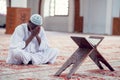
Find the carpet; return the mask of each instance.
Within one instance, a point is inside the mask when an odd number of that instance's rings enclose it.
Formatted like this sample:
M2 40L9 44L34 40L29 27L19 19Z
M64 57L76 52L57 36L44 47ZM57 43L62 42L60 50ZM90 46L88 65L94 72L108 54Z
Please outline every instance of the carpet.
M72 54L77 48L77 46L72 40L70 37L71 36L80 36L87 37L90 35L84 34L79 34L73 33L75 34L69 33L51 32L47 31L47 36L51 47L55 47L59 49L60 51L59 55L57 58L56 62L53 64L34 65L14 65L6 64L5 60L6 60L8 53L8 51L10 40L11 35L5 34L5 29L0 29L0 80L68 80L66 77L67 73L68 73L72 66L71 66L64 71L59 77L53 75L59 70L59 69L63 64ZM112 72L107 69L106 66L102 65L105 69L104 70L100 70L89 57L88 57L75 73L69 80L120 80L120 43L120 37L118 36L104 36L106 38L102 41L102 43L98 46L98 50L111 65L111 66L116 70ZM103 35L101 35L99 36L103 36Z

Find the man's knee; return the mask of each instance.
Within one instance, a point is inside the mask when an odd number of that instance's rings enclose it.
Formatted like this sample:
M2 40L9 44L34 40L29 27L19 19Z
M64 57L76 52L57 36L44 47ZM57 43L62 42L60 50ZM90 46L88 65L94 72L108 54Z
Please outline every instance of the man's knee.
M15 49L11 51L13 56L16 58L21 58L19 57L23 56L23 53L19 50Z

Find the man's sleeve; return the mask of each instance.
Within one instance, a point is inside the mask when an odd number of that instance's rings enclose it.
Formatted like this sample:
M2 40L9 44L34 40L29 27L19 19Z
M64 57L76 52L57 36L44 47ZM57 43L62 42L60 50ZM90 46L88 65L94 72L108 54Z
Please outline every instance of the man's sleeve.
M12 36L11 35L10 46L11 49L20 48L21 49L25 47L25 41L23 40L24 38L24 32L23 27L22 29L19 25L15 30Z
M40 38L41 38L41 42L39 48L39 50L43 50L47 49L49 45L48 40L45 33L44 28L41 27Z

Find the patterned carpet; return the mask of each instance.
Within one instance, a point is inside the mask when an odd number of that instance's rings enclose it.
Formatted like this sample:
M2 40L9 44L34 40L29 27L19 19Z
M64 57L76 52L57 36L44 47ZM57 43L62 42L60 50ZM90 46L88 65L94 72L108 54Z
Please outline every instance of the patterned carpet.
M33 65L14 65L6 64L5 60L6 60L8 52L10 36L12 35L5 34L5 29L0 29L0 80L68 80L66 77L67 73L68 73L72 66L71 66L67 69L58 77L54 76L55 73L72 54L75 50L76 50L77 46L72 40L70 37L71 36L76 36L89 37L89 35L85 34L81 34L73 33L75 34L69 33L51 32L47 31L47 34L51 47L55 47L59 49L60 51L59 56L58 56L56 61L55 64ZM116 70L112 72L107 69L103 64L104 70L100 70L89 57L88 57L75 73L70 80L120 80L120 36L104 36L105 38L102 42L98 47L99 52L104 56L104 57L111 65L111 66ZM101 36L103 35L98 35Z

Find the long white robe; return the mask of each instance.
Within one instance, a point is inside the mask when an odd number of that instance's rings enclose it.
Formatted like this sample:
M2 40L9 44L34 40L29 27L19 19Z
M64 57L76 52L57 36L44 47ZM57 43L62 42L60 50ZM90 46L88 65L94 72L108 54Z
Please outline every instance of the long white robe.
M26 41L28 37L29 37L31 33L29 30L28 32L27 23L23 23L25 24L22 24L17 27L16 28L12 36L11 35L11 40L9 50L9 52L6 62L12 64L22 64L20 63L28 64L30 60L31 62L32 60L32 64L39 64L48 63L46 62L54 63L58 54L58 49L52 48L49 47L48 41L43 27L42 26L38 35L40 36L41 40L40 46L35 36L25 49L23 49L25 46L25 39Z

